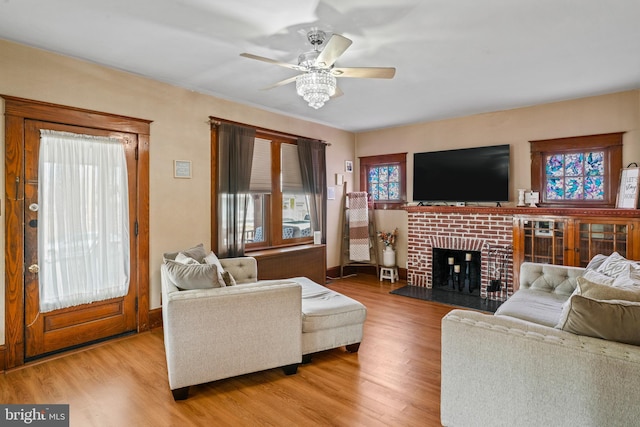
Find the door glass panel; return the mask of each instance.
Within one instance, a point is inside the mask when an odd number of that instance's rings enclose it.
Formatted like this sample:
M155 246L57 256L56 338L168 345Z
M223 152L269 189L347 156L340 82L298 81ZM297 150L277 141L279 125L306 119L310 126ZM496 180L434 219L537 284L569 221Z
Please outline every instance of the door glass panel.
M126 160L123 145L116 139L61 132L42 130L40 146L38 173L39 212L38 217L38 258L40 266L39 284L40 288L40 311L43 312L127 295L130 276L128 182Z

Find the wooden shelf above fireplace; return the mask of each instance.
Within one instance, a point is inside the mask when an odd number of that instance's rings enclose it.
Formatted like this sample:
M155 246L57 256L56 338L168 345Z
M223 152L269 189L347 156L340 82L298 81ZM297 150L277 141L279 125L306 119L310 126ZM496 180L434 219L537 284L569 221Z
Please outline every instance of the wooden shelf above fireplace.
M587 216L631 218L635 217L640 218L640 209L614 209L592 208L550 208L542 207L538 208L524 207L498 207L466 206L462 207L454 206L405 206L404 209L408 212L456 213L465 214L490 214L513 215L538 215L542 216L549 215L572 216Z

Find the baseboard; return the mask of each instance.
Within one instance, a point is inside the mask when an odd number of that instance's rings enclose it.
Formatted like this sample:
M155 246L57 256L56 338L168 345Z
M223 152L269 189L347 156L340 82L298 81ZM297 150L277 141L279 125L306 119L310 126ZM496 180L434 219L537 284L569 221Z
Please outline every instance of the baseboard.
M370 266L345 266L343 270L343 275L345 276L355 274L365 274L376 275L376 269L374 265ZM340 266L333 267L329 267L327 270L327 280L340 278ZM403 268L398 268L398 275L400 280L407 280L407 269Z
M163 326L162 315L162 308L157 308L155 309L150 309L149 312L149 328L152 329L158 328Z
M4 372L6 368L5 356L6 350L6 345L0 345L0 373Z

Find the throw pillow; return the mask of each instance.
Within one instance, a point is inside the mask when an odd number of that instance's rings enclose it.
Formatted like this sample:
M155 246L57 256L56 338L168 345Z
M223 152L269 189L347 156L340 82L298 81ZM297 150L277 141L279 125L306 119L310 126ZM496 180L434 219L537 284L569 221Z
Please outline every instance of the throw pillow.
M162 257L166 260L175 260L175 259L179 253L183 253L184 255L194 259L199 263L203 263L202 262L206 255L203 244L201 243L191 248L177 252L171 253L165 253Z
M577 277L577 294L593 299L600 300L618 300L636 302L640 302L640 288L633 288L615 287L591 282L583 277Z
M563 330L576 334L636 345L640 345L640 303L626 301L612 300L604 301L588 298L581 295L574 295L570 299L566 316L557 327Z
M630 262L626 274L621 274L620 276L616 277L612 285L616 287L640 287L640 266L636 261Z
M603 263L603 262L607 260L608 256L601 254L597 254L591 259L585 268L587 270L597 270Z
M188 256L181 252L175 257L175 261L184 264L201 264L196 260Z
M218 275L218 281L222 283L225 283L224 276L223 278L224 269L215 253L212 250L209 254L204 257L203 262L206 264L214 265L217 267Z
M223 279L225 284L225 286L235 286L236 284L236 282L234 278L229 271L224 271L222 274Z
M615 279L604 274L598 272L594 270L585 270L583 277L591 282L600 284L605 285L612 285Z
M177 288L182 290L199 289L205 289L217 287L225 287L224 282L220 283L217 278L218 273L216 265L198 264L183 264L179 262L171 260L165 260L168 275Z
M614 252L595 270L610 277L616 278L622 275L629 275L630 267L633 262L628 260L616 252Z
M624 288L633 288L640 289L640 280L636 279L631 275L627 276L620 276L615 279L612 285L613 287Z

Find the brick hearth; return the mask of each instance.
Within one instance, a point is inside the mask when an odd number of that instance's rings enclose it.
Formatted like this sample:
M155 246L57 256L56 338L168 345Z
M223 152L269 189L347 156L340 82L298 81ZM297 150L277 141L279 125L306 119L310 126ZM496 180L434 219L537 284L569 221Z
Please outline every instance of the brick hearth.
M432 288L432 274L433 248L449 249L467 251L477 251L481 253L481 286L480 295L484 298L503 300L507 298L507 290L503 287L500 292L492 293L487 293L487 285L489 284L490 252L497 250L511 254L513 239L513 215L497 213L476 213L477 209L469 209L468 213L463 209L453 208L448 212L440 208L431 208L408 209L408 261L407 280L410 285ZM506 267L508 288L508 295L513 294L513 257L509 254Z

